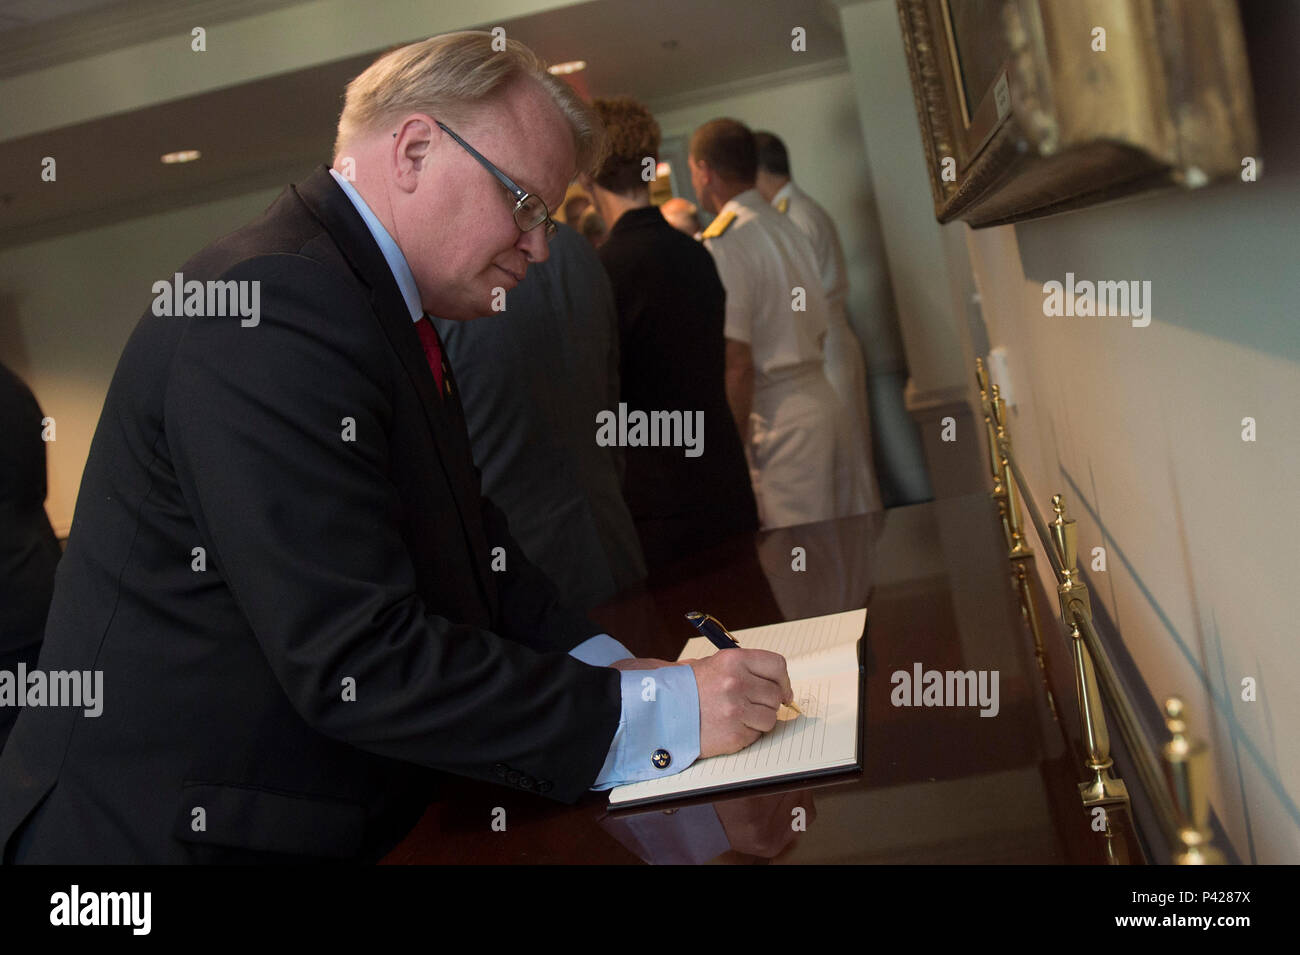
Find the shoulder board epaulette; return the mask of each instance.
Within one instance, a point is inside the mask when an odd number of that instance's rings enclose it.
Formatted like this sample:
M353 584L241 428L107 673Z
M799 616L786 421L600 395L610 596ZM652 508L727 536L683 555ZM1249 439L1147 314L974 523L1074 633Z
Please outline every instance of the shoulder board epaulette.
M728 210L715 218L708 228L703 231L702 238L707 239L715 238L722 235L729 227L736 218L736 212L733 210Z

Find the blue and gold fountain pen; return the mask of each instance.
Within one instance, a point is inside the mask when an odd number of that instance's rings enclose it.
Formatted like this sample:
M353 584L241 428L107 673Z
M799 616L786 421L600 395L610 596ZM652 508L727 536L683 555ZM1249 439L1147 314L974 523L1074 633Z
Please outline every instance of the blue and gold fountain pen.
M709 614L695 611L685 614L687 620L716 647L720 650L739 648L740 644L725 626L716 618ZM794 701L781 704L790 708L801 716L803 712Z
M687 620L718 649L739 648L740 644L717 618L702 612L692 611L685 615Z

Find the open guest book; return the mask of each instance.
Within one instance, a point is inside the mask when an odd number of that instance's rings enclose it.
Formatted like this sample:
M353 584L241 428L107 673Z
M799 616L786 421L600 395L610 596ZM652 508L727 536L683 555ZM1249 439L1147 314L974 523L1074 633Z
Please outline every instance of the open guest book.
M734 754L700 759L679 774L616 787L610 793L609 806L620 808L738 788L820 776L860 768L859 735L861 705L859 641L864 635L867 611L860 609L733 632L742 648L771 650L785 656L795 701L804 713L796 716L787 707L774 728L746 748ZM688 642L677 660L700 659L719 651L704 637L695 637Z

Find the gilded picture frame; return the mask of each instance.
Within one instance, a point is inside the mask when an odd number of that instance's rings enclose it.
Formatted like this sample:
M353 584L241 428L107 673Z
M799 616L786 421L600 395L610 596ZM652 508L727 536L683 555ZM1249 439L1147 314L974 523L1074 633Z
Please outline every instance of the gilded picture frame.
M1235 0L896 0L938 222L961 220L977 228L1037 218L1161 188L1194 188L1234 175L1257 159L1258 138L1245 44Z

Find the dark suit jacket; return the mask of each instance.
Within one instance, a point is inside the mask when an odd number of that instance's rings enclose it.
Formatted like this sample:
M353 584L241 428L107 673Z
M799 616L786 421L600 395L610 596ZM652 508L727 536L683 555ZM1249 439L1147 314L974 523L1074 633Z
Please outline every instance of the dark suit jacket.
M20 861L237 861L288 858L376 859L400 839L428 800L435 768L573 800L593 784L620 719L618 672L579 663L564 652L598 631L585 617L561 609L549 584L514 545L501 512L481 497L459 403L440 398L403 299L382 254L345 194L321 166L302 185L288 188L260 219L214 243L181 267L184 278L260 281L260 323L241 328L240 318L143 316L120 358L91 448L47 626L41 668L103 670L103 715L93 719L72 708L25 709L0 762L0 839ZM490 571L490 549L507 548L507 572Z
M743 449L725 394L724 290L709 252L699 243L670 226L655 206L626 211L615 223L598 254L612 281L619 316L621 398L630 410L704 411L704 453L688 459L678 447L631 447L626 450L625 496L637 525L647 564L652 571L693 553L709 541L758 529L757 511Z
M560 224L546 261L530 266L524 282L505 295L505 311L469 322L436 320L445 351L457 373L474 451L486 494L504 511L520 547L554 583L565 601L583 609L596 606L647 576L640 544L620 486L618 449L596 444L596 413L618 406L618 320L609 280L589 242L573 229Z
M7 368L0 364L0 485L0 657L40 642L51 597L55 570L62 552L43 506L47 493L46 448L42 436L43 413L28 386ZM6 714L0 713L1 724Z

